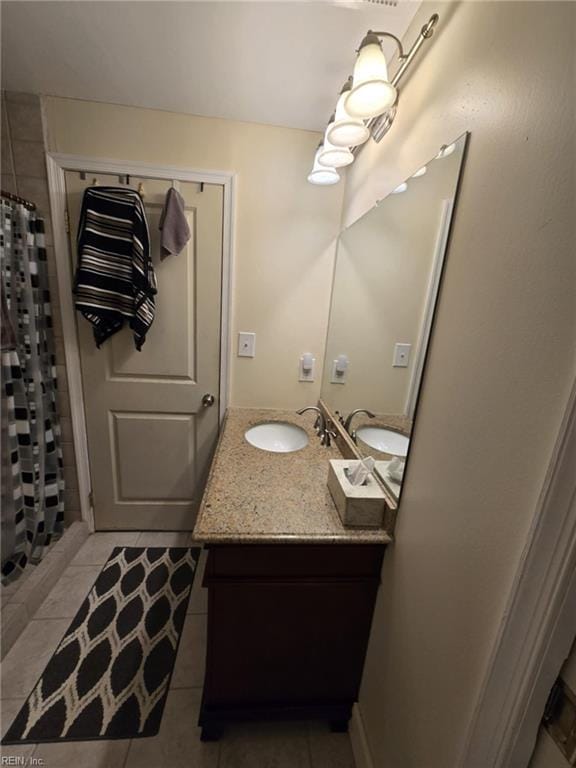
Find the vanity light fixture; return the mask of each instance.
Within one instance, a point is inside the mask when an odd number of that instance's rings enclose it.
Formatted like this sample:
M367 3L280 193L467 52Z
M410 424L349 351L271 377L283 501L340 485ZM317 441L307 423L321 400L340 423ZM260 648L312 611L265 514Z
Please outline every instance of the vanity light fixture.
M401 78L425 40L431 37L439 18L438 14L433 14L427 23L423 26L419 35L409 51L405 51L398 37L389 32L369 30L360 45L354 71L352 88L345 101L346 109L351 115L368 119L378 117L397 104L398 98L397 86ZM393 40L398 50L399 67L394 76L389 79L386 59L382 50L381 38L387 38Z
M313 184L326 186L335 184L340 181L340 176L334 167L328 167L321 165L318 161L318 155L322 147L321 143L317 150L314 163L313 168L307 178L308 182Z
M431 38L439 18L438 14L433 14L423 27L409 50L405 51L400 39L390 32L369 30L360 45L353 73L340 92L335 113L331 118L325 132L322 150L315 155L314 167L307 179L312 183L336 183L337 179L320 181L319 167L335 169L353 163L356 149L371 137L379 142L392 126L397 110L399 97L398 84L425 40ZM389 77L388 68L381 41L384 37L393 40L398 48L398 67L393 76ZM427 170L423 169L416 173L423 175Z
M370 136L370 131L363 119L351 115L346 108L345 103L352 86L352 77L349 77L342 89L337 103L334 121L330 123L326 132L326 136L333 145L341 147L357 146L364 143Z
M354 156L348 147L341 147L331 144L326 138L324 141L323 148L318 156L318 162L321 167L336 168L344 167L351 164L354 160Z
M398 38L387 33L377 33L370 31L361 42L354 71L352 88L346 97L344 104L347 112L354 117L368 119L380 115L395 103L397 96L396 88L389 80L387 65L380 40L380 36L390 36L394 38L400 47L402 59L402 47Z
M329 141L328 136L332 128L335 124L334 115L326 130L323 144L317 155L317 162L322 166L333 168L337 168L344 167L350 164L354 161L354 157L348 146L338 146L333 144Z
M405 192L408 188L408 186L406 182L402 182L401 184L397 186L394 190L392 190L391 194L397 194Z

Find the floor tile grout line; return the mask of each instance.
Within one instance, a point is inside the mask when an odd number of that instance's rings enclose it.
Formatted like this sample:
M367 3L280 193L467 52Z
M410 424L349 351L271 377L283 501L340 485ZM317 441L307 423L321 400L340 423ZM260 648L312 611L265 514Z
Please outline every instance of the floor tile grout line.
M310 721L306 721L306 738L308 754L309 767L314 768L312 752L311 740L310 733Z
M134 740L133 739L129 739L128 749L126 750L126 754L124 760L122 764L122 768L126 768L128 761L129 756L132 746Z
M77 563L71 562L69 567L98 567L103 568L107 561L107 560L100 563Z
M85 568L102 566L106 564L107 560L101 563L84 563L71 561L66 570L68 570L68 568L75 567Z
M222 746L221 739L219 739L217 743L218 749L218 751L216 763L216 768L220 768L222 759Z

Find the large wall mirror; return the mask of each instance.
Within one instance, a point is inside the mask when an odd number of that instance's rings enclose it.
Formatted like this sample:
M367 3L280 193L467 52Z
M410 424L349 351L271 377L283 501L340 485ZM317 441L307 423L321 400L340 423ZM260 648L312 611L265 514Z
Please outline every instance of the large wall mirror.
M467 138L465 134L454 143L442 147L434 158L341 234L338 245L321 398L328 411L345 427L360 457L373 456L379 476L395 499L399 500L436 303Z

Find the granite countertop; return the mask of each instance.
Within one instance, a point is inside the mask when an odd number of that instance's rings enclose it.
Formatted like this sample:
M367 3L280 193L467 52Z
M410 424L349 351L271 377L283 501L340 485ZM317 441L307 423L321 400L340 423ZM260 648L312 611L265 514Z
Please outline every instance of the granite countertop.
M370 427L380 427L389 428L410 437L412 429L412 424L410 418L404 415L380 414L376 414L374 418L370 419L364 415L358 415L352 425L355 430L363 426Z
M390 455L379 451L363 442L361 438L357 437L356 442L357 451L362 456L372 456L376 461L376 470L386 488L397 503L400 496L402 483L395 480L388 474L388 466L390 462ZM410 438L412 429L412 420L405 415L377 414L371 419L359 414L353 428L357 430L361 427L381 427L394 430Z
M329 448L322 446L313 428L316 413L308 412L301 416L292 411L244 409L228 409L193 533L195 541L207 543L313 543L324 542L347 543L390 543L391 537L382 529L350 529L343 526L327 487L328 460L342 458L339 450L334 444ZM288 421L304 428L309 435L309 444L304 449L291 453L280 454L263 451L250 445L243 436L248 428L264 421Z

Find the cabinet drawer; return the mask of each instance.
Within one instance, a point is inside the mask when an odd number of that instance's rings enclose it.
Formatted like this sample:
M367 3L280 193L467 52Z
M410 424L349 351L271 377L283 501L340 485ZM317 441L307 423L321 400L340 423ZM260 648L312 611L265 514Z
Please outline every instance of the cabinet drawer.
M208 558L205 575L205 581L208 585L211 579L232 578L308 579L313 578L377 578L380 573L385 546L380 544L376 545L351 545L330 544L289 544L267 545L253 544L208 546Z

